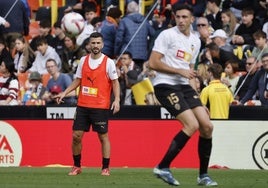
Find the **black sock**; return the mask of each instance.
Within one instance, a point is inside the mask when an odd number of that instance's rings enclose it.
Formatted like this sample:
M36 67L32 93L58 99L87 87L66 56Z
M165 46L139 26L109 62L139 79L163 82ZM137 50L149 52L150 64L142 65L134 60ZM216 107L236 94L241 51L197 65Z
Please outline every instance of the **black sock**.
M211 153L212 145L212 138L208 139L200 137L199 138L198 147L198 151L200 163L199 175L206 174L207 174L209 162L210 157Z
M102 169L104 169L109 168L110 158L103 158L102 161Z
M180 131L174 138L171 143L168 150L165 155L161 162L160 162L158 166L160 169L165 168L169 168L170 165L173 160L178 154L185 145L189 139L190 137L187 135L182 131Z
M75 166L77 167L81 167L81 163L80 165L81 159L81 154L77 155L73 155L74 165Z

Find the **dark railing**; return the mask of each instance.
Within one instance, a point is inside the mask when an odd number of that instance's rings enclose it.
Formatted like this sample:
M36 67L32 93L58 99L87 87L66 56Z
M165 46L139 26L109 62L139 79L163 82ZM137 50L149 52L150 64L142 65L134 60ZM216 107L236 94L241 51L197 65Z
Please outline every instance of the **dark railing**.
M147 120L154 119L170 119L170 115L162 112L163 108L159 106L121 106L120 112L114 115L111 115L111 119L117 119L115 120L126 119L149 119ZM36 119L47 119L47 110L48 106L0 106L0 120L8 120L27 119L27 120L31 119L35 120ZM229 120L268 120L268 107L264 106L231 106L230 111ZM55 107L62 109L67 108L71 108L69 107Z

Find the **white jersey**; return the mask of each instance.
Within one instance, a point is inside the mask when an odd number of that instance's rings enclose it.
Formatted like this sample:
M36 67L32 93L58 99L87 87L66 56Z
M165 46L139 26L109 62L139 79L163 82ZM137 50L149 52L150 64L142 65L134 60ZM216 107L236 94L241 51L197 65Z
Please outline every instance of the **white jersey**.
M161 61L170 66L175 68L184 69L190 69L190 64L195 64L201 46L201 42L198 36L192 31L189 36L185 36L184 34L180 32L176 25L175 27L162 31L159 35L155 41L154 45L153 50L160 53L164 55ZM171 84L169 85L183 84L181 85L189 84L189 80L187 78L183 77L178 74L170 74L159 72L158 71L155 78L153 81L153 85L162 84Z

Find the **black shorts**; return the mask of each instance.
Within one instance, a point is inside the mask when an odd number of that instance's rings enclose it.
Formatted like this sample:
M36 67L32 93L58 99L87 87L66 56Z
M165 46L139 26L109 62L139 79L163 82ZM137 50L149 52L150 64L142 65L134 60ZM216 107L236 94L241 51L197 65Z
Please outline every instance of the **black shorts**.
M91 124L92 126L92 130L99 133L103 134L108 132L108 124L109 110L107 109L101 109L91 108L81 107L77 106L74 119L73 126L73 130L79 130L87 132L90 130Z
M195 90L189 85L175 85L159 84L154 87L155 91L155 94L157 98L163 107L165 107L171 114L171 115L175 117L182 112L186 110L194 108L198 106L202 106L199 96Z

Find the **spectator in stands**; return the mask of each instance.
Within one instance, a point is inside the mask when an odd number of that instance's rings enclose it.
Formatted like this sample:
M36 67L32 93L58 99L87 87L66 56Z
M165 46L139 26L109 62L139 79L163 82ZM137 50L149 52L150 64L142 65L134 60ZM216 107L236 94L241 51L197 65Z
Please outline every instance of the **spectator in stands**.
M103 35L104 39L104 46L102 50L103 53L112 59L115 58L114 52L115 42L116 33L122 14L121 10L117 7L113 7L108 10L105 20L102 23L101 27L100 28L100 33Z
M153 36L155 32L151 25L150 26L149 21L145 21L143 27L140 27L141 23L144 21L145 17L138 12L139 11L139 7L137 3L135 1L131 1L131 2L127 4L127 15L123 18L121 20L116 34L115 45L115 55L119 56L124 50L128 51L132 54L134 62L142 68L143 63L147 60L148 60L148 37L152 37ZM137 32L138 27L140 29L139 31L133 39L133 36L136 31ZM133 40L129 43L132 38Z
M229 52L219 48L213 41L206 46L206 51L205 55L206 59L211 63L209 64L217 63L221 65L223 69L225 69L225 65L228 60L232 60L236 62L239 62L239 65L240 69L244 69L244 65L242 63L238 58L238 57L233 54L235 53Z
M227 38L228 38L226 33L223 29L219 29L215 31L210 37L214 43L218 46L219 46L219 48L229 52L233 53L234 48L233 47L230 43L227 42Z
M33 38L30 43L31 48L35 51L37 51L37 41L40 37L44 37L46 40L48 45L54 48L55 47L54 38L51 33L51 24L50 20L41 20L39 24L39 35Z
M95 3L93 2L91 2L91 6L86 6L84 9L85 22L85 26L82 32L77 37L77 42L76 40L77 45L81 46L86 38L88 38L93 31L94 31L94 27L91 22L93 18L97 17L97 8Z
M197 93L200 95L202 90L204 90L202 89L206 87L206 85L204 85L204 82L202 77L198 75L195 77L195 85Z
M11 54L6 44L5 38L1 35L0 36L0 59L1 59L5 57L12 58Z
M84 15L86 11L85 10L86 7L94 7L92 6L96 7L96 12L97 16L100 16L101 10L100 11L101 7L101 2L102 4L101 0L76 0L76 3L75 0L69 0L69 3L67 0L68 6L65 10L64 12L66 13L69 12L73 11L76 12L81 13L79 14Z
M209 37L214 31L214 29L210 26L207 18L205 17L199 17L196 22L198 34L199 34L199 37L201 41L201 45L200 52L204 50L206 45L211 42L211 39Z
M94 28L93 31L98 32L100 32L100 28L102 24L103 19L101 17L97 16L98 17L94 17L92 20L91 24L92 24Z
M36 56L31 68L28 70L31 72L37 71L38 72L42 75L48 73L46 67L46 61L49 59L54 59L56 62L59 68L61 69L61 60L55 49L48 45L47 41L45 37L41 37L39 36L36 40L37 49Z
M150 54L154 44L154 42L158 35L164 30L170 27L172 27L172 12L171 8L167 8L163 9L157 9L155 10L151 20L149 20L150 24L151 24L155 31L155 33L151 38L149 42L149 52Z
M263 54L268 53L268 49L267 38L266 33L261 30L256 31L253 35L254 41L255 41L255 45L252 51L252 56L256 57L258 61L260 61ZM261 66L261 61L260 64Z
M141 68L135 64L134 60L133 60L131 52L125 51L121 56L119 64L122 66L118 67L120 71L119 72L119 80L121 91L121 96L122 100L121 100L123 105L130 105L134 104L133 94L132 94L131 90L131 86L135 84L137 81L137 77L141 71ZM132 71L131 73L127 73L130 71Z
M237 19L234 14L230 9L226 9L221 12L222 28L226 33L228 38L227 39L227 43L230 43L232 39L232 38L240 24L239 23L237 20Z
M214 30L221 29L222 27L221 12L220 8L221 2L221 0L207 0L207 8L208 14L206 16L210 25L211 25Z
M229 109L230 105L233 101L233 95L232 93L226 85L221 82L221 75L223 71L222 67L218 64L212 64L208 66L209 79L210 81L208 86L205 87L201 92L200 97L202 104L208 107L210 114L210 118L213 119L228 119L229 115Z
M64 41L65 46L64 49L62 57L62 68L61 72L66 73L68 73L73 80L73 76L76 71L78 65L82 56L86 55L86 51L76 44L76 37L74 36L70 36L66 35Z
M232 60L228 60L225 65L224 74L225 72L225 78L224 76L221 80L223 84L224 83L231 91L233 95L234 93L239 79L239 75L237 73L239 69L239 65L237 61Z
M27 71L32 65L35 59L35 54L34 52L29 45L29 44L26 38L22 36L19 36L15 41L15 53L14 60L15 68L16 72L21 73L23 73Z
M30 20L27 14L26 8L21 0L10 0L6 1L0 1L0 8L1 6L0 12L0 16L6 19L6 20L10 25L10 27L1 27L0 29L0 33L2 33L3 34L7 44L8 49L12 52L14 48L15 44L15 40L18 36L22 35L27 36L29 33L29 28Z
M143 65L142 72L139 74L137 79L139 80L137 81L140 81L146 78L149 78L152 82L153 80L154 79L156 75L156 71L153 70L149 68L148 61L144 62Z
M259 9L256 11L258 11L257 15L262 22L263 24L263 21L267 21L268 16L267 14L268 2L265 0L255 0L256 3L254 4L257 4Z
M45 101L42 98L45 93L46 89L43 84L42 81L42 76L37 72L31 72L29 78L29 86L25 92L23 97L22 100L22 104L27 105L45 105Z
M242 18L241 13L244 8L246 8L250 7L254 9L255 5L254 5L256 1L254 0L226 0L222 1L222 9L224 10L229 9L234 13L238 20L239 22Z
M46 102L46 104L51 105L49 104L58 105L56 99L52 98L56 95L64 91L72 82L72 81L69 75L65 74L60 72L59 69L57 62L53 59L48 59L46 62L46 68L48 72L51 76L47 84L46 91L43 97L42 97ZM65 102L60 105L72 105L76 104L76 95L75 91L73 91L67 95L69 96L65 98L64 101Z
M55 49L58 54L60 57L61 59L63 54L64 48L64 44L65 34L61 27L61 21L56 21L58 22L55 22L53 26L54 28L54 36L55 34L54 41Z
M263 54L263 55L261 59L262 61L262 66L260 70L258 70L254 76L251 82L248 90L245 96L241 99L239 104L244 104L254 96L256 92L258 92L259 98L260 102L261 100L261 105L268 106L268 53Z
M256 57L252 56L248 58L247 57L246 64L246 74L242 75L239 79L235 90L234 96L236 100L241 100L245 95L249 88L250 83L252 79L257 71L258 70L257 61ZM256 99L256 96L254 96L249 100Z
M0 105L16 105L20 104L18 103L19 83L17 77L15 74L15 67L12 59L8 57L5 57L0 59L0 99Z
M232 44L237 45L249 45L253 46L255 45L253 37L253 33L262 28L257 19L255 19L254 14L255 13L253 9L249 7L250 8L244 8L242 11L242 22L235 32L235 34L232 39Z
M197 76L201 77L203 82L203 85L206 86L207 86L209 81L209 77L207 69L208 69L208 64L203 62L202 64L202 62L197 65L197 70L196 68L197 72Z

